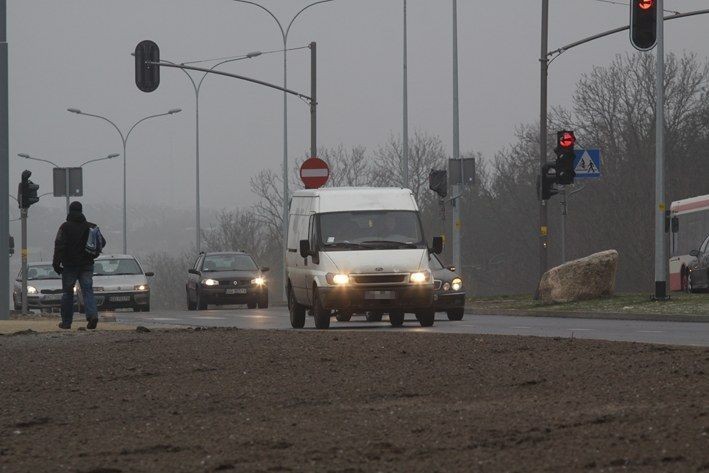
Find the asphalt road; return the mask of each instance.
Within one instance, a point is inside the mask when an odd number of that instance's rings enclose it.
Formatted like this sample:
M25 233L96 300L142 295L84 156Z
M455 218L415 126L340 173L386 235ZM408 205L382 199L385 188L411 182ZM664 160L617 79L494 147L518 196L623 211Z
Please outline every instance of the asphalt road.
M478 315L466 314L463 320L456 322L448 321L444 313L438 313L434 327L421 328L412 314L408 314L403 328L392 328L385 317L382 323L369 323L361 316L354 316L350 323L338 322L333 318L330 330L398 330L434 333L486 334L555 337L637 342L693 346L709 346L709 323L637 321L516 316ZM158 311L147 313L117 312L116 321L149 326L158 325L216 327L234 327L249 329L291 330L287 308L279 305L268 309L248 309L235 306L201 311ZM305 330L314 330L313 317L307 317Z

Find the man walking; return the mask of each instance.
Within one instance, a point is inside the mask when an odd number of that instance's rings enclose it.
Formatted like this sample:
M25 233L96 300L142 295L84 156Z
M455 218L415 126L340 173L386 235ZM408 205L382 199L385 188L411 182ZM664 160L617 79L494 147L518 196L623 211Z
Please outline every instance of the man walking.
M93 279L94 261L95 257L86 251L86 245L89 234L89 229L97 225L88 222L82 212L82 203L75 201L70 204L66 220L60 227L56 235L53 262L53 266L55 271L62 276L61 321L58 328L70 330L73 319L74 305L74 288L78 279L83 299L88 329L95 329L98 321L98 315L92 287ZM103 239L101 249L105 244L105 239Z

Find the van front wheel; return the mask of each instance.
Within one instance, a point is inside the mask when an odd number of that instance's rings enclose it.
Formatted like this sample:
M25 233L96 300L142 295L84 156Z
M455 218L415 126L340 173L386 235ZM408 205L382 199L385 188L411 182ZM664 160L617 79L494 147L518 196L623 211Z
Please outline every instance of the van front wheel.
M313 313L315 321L315 327L318 329L329 329L330 323L331 311L323 308L317 290L314 290L314 294Z
M420 324L423 327L429 327L434 325L435 317L435 312L432 308L428 310L420 311L416 313Z
M291 288L289 286L288 293L288 305L290 318L290 322L292 327L298 329L303 328L305 324L305 307L297 303L295 297Z

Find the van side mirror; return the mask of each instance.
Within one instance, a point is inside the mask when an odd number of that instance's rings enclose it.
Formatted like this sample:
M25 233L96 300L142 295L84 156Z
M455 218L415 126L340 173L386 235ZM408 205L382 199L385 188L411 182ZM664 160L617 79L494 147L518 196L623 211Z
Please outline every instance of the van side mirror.
M689 252L689 255L693 257L698 257L700 253L698 250L694 249Z
M200 272L192 268L191 268L187 270L189 274L200 275Z
M309 243L309 240L305 239L299 241L299 248L301 257L306 258L312 254Z
M267 272L271 269L268 267L261 267L260 270L262 272Z
M443 237L439 236L437 236L432 238L432 246L430 249L431 252L435 254L441 254L443 251Z
M155 276L155 273L151 271L147 272L145 272L145 276L147 277L151 277Z

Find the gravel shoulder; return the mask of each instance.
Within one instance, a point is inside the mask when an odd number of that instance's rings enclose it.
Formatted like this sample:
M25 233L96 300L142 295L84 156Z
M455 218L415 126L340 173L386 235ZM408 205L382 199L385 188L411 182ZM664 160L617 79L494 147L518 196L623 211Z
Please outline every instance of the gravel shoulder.
M250 331L230 329L196 330L151 331L147 332L72 332L0 337L0 471L17 472L56 471L104 473L119 472L270 471L360 472L537 471L709 471L709 349L547 338L428 334L405 332L329 331Z

